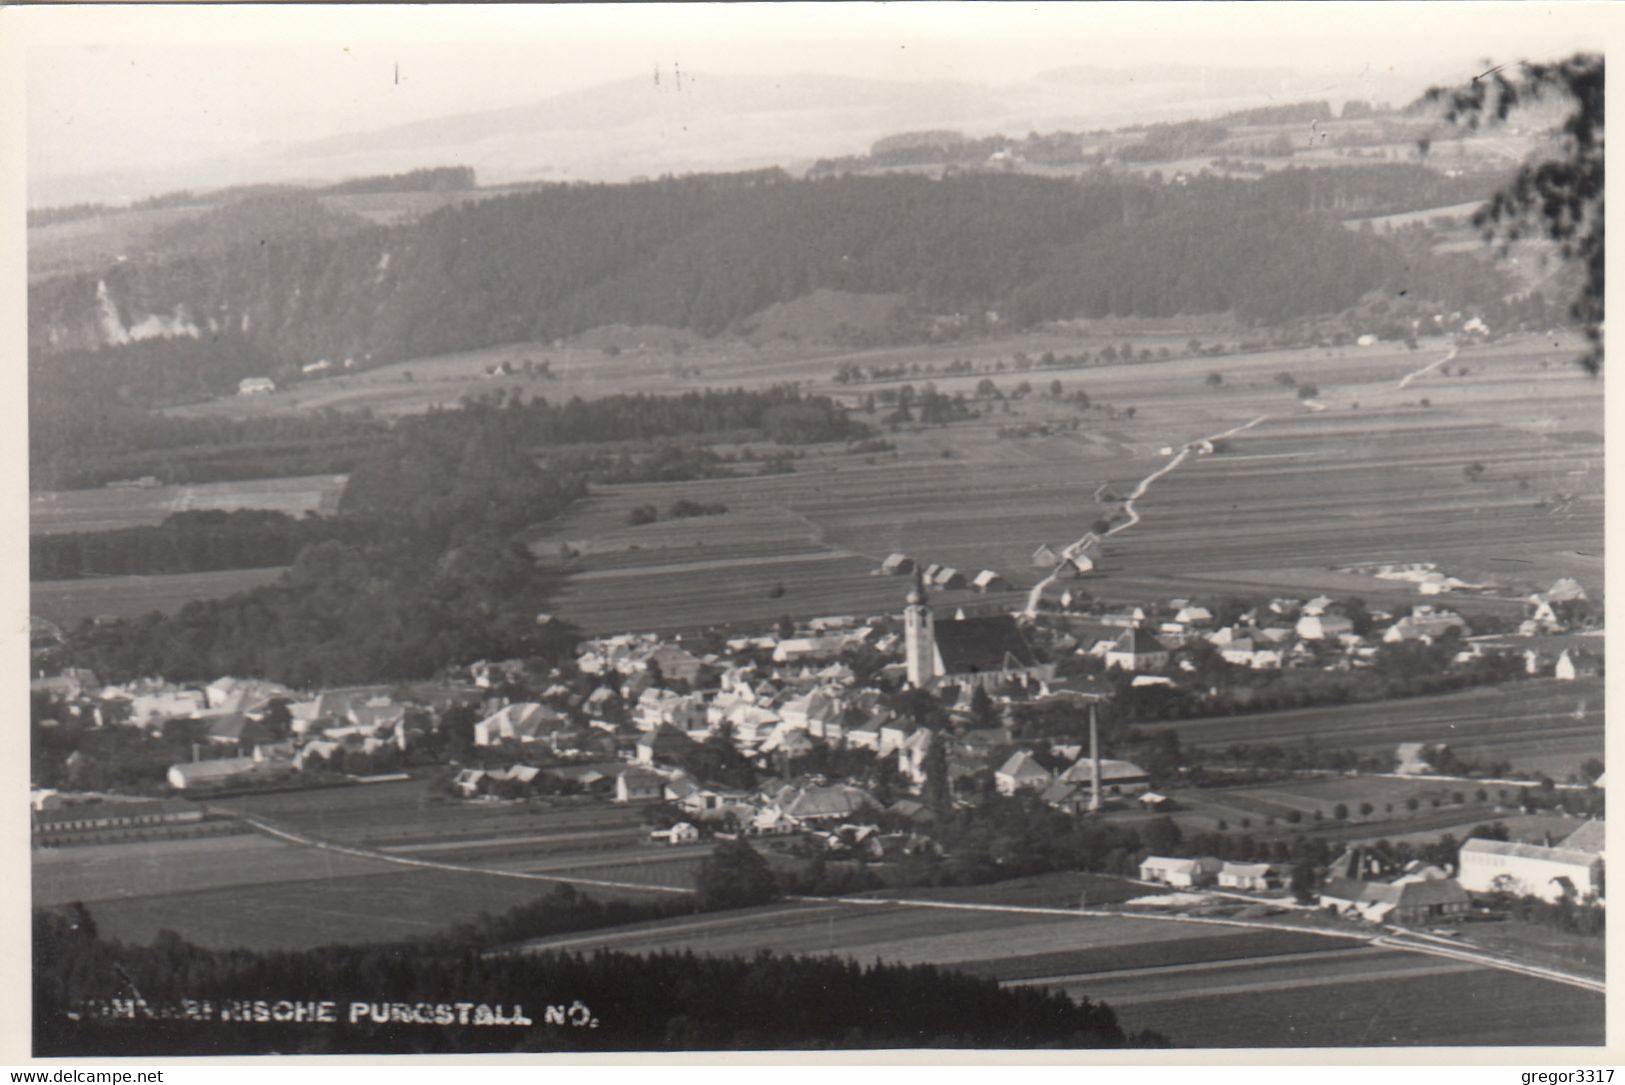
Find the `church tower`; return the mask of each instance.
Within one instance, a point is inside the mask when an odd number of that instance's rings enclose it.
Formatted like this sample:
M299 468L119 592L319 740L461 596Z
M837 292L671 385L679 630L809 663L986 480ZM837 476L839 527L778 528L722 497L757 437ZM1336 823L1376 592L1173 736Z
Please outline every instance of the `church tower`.
M928 688L936 677L936 651L933 614L926 601L926 591L922 577L916 568L914 583L908 594L904 614L907 673L909 684L916 688Z

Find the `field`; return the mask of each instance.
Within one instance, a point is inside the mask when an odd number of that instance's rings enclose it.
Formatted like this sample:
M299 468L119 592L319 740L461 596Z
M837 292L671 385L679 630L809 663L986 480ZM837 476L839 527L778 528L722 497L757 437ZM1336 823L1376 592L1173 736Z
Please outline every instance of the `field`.
M1374 949L1357 949L1338 954L1225 962L1137 975L1071 977L1049 984L1070 993L1100 999L1115 1007L1124 1026L1165 1031L1178 1046L1215 1047L1598 1045L1604 1043L1604 1000L1600 994L1454 961Z
M582 951L600 946L629 951L675 949L718 954L750 954L760 949L946 965L1014 983L1048 986L1111 1004L1126 1028L1157 1028L1182 1047L1241 1046L1597 1044L1603 1041L1603 998L1574 988L1496 971L1471 963L1384 949L1298 930L1246 930L1126 917L1106 918L806 902L715 917L698 917L532 943Z
M190 510L218 509L222 510L261 509L278 511L297 517L309 512L334 513L346 475L322 475L273 479L162 486L148 489L97 489L33 492L30 497L29 533L39 535L72 532L94 532L157 524L173 513Z
M601 488L549 529L539 544L549 553L566 543L581 554L558 600L558 612L594 632L756 622L779 615L891 611L901 590L896 582L868 574L893 549L967 570L996 568L1021 589L1039 577L1027 559L1038 543L1065 544L1103 513L1091 495L1104 482L1124 493L1168 460L1159 450L1245 425L1214 455L1193 456L1153 484L1136 509L1143 519L1109 538L1084 589L1104 599L1142 601L1152 596L1337 592L1399 610L1421 600L1411 585L1340 571L1349 566L1382 561L1433 561L1452 574L1497 585L1492 591L1442 600L1468 613L1521 614L1521 595L1566 574L1600 586L1602 562L1601 446L1580 438L1601 433L1601 400L1595 385L1572 365L1569 349L1530 342L1469 350L1398 388L1406 376L1451 356L1446 348L1279 352L1026 374L1041 390L1051 378L1119 408L1136 407L1134 418L1076 411L1037 395L973 421L897 433L895 451L856 456L834 448L809 449L793 475ZM638 504L665 505L680 498L728 505L726 516L631 527L626 514ZM1000 427L1075 419L1081 428L1044 437L999 438ZM1324 410L1309 409L1273 378L1282 371L1317 382ZM945 605L1011 604L966 593L941 593ZM936 379L943 391L971 391L978 377ZM871 354L888 363L907 356L898 350ZM1474 463L1484 468L1474 483L1463 472ZM1218 389L1204 383L1208 372L1221 374Z
M1401 742L1444 743L1466 760L1505 760L1524 771L1545 771L1561 783L1588 757L1602 757L1604 732L1604 683L1600 678L1573 681L1533 680L1451 694L1373 703L1141 725L1150 733L1176 729L1184 745L1219 748L1235 743L1299 744L1310 738L1326 749L1352 749L1362 753L1390 752Z
M335 511L346 475L324 475L275 479L165 486L148 489L99 489L37 492L30 495L29 534L45 535L72 532L95 532L157 524L174 512L209 509L270 509L298 517L310 512L329 514ZM57 581L34 581L30 583L31 613L69 627L86 618L139 616L154 610L172 612L191 600L222 596L269 583L282 573L282 567L147 576L110 576Z
M30 582L30 613L69 628L84 619L101 617L132 618L154 611L171 612L194 600L224 596L274 582L285 570L285 566L150 576L119 576Z
M86 902L104 930L113 936L144 942L165 927L201 944L219 947L298 948L349 940L386 940L414 936L538 898L559 881L575 881L596 898L671 899L670 889L690 889L696 868L710 847L658 847L648 844L638 809L594 803L550 809L523 803L464 803L442 798L423 780L215 800L207 804L214 812L250 814L297 836L373 852L361 855L308 846L264 835L76 847L33 851L33 900L39 905Z
M1444 600L1468 613L1518 614L1523 594L1568 574L1599 591L1602 571L1602 404L1599 386L1573 364L1577 341L1527 338L1459 349L1433 338L1414 351L1399 345L1274 351L994 374L1005 391L1030 380L1034 395L986 403L977 420L887 432L879 415L857 414L883 431L896 450L856 455L832 446L805 448L794 474L601 488L540 534L537 552L578 551L555 609L591 633L759 623L782 615L893 611L900 585L869 573L893 549L968 570L993 567L1021 589L1038 579L1028 557L1039 544L1065 545L1104 513L1091 496L1105 482L1123 493L1169 461L1163 450L1236 429L1216 454L1192 456L1154 483L1136 508L1142 520L1111 535L1083 587L1097 597L1125 601L1172 595L1358 593L1372 605L1403 609L1420 599L1412 586L1341 571L1350 566L1383 561L1432 561L1451 574L1491 583L1492 591ZM383 414L411 412L512 386L555 400L626 392L669 393L793 380L856 405L884 384L841 386L830 381L838 364L936 366L958 359L1007 366L1014 353L1097 351L1110 343L1183 351L1187 335L1222 344L1237 331L1113 320L966 344L845 351L790 342L707 341L661 328L604 329L570 343L517 345L428 359L296 386L268 397L235 397L176 410L187 414L234 415L366 406ZM630 527L626 514L642 503L664 508L679 498L728 505L727 515ZM499 362L548 361L556 378L484 377ZM1092 396L1097 408L1083 411L1044 395L1051 381ZM974 397L979 374L910 378ZM944 593L944 604L1008 606L1019 598ZM1050 436L999 437L1000 428L1048 423ZM1284 373L1319 392L1309 405L1277 378Z

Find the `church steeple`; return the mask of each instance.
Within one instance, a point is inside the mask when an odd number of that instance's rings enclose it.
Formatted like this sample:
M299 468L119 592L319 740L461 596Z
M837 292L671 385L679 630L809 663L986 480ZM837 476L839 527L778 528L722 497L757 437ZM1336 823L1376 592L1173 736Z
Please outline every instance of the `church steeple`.
M921 572L916 568L913 583L907 595L904 613L907 675L910 685L916 688L928 688L937 676L937 655L935 643L933 615L927 601L927 592Z

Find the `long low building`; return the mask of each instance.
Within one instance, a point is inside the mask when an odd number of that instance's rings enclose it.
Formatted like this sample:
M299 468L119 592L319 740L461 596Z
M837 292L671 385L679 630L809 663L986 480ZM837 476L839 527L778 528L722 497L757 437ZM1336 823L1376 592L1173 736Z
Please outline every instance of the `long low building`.
M1473 892L1503 892L1555 901L1566 896L1582 900L1603 895L1603 857L1598 853L1565 846L1550 847L1541 845L1474 838L1463 844L1459 854L1459 881L1464 888Z

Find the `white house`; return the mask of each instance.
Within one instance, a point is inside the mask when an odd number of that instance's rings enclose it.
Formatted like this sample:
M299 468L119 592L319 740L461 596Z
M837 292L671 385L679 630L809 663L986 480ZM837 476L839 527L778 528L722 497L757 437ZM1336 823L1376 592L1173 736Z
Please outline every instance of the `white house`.
M1273 864L1225 862L1218 873L1217 881L1220 888L1255 891L1279 890L1284 885L1280 869Z
M663 798L665 786L664 778L642 769L630 767L621 771L616 778L615 801L621 803L648 801L657 801Z
M700 837L699 829L687 822L679 822L667 829L651 831L650 836L651 841L666 843L673 846L697 842Z
M540 740L547 725L559 721L558 714L533 701L508 705L474 726L474 741L477 746L490 746L504 741L529 742Z
M1160 883L1179 888L1189 888L1212 884L1223 867L1223 862L1216 858L1177 858L1149 856L1140 865L1140 880Z

